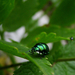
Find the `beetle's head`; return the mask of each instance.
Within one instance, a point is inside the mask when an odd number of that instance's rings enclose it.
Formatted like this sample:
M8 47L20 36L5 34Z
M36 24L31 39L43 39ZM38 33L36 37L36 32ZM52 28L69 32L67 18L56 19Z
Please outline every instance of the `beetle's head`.
M32 48L28 51L32 54L34 54L35 50L34 47Z

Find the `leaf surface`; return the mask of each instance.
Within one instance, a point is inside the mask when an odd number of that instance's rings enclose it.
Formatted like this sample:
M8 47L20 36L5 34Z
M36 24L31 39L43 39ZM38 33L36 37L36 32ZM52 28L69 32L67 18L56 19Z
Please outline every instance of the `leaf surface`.
M38 0L39 6L36 8L40 9L38 10L43 9L43 7L47 4L49 0Z
M0 0L0 23L1 25L7 16L8 18L8 16L14 7L14 4L15 0Z
M59 6L58 8L57 6L57 8L54 13L53 13L51 18L50 21L51 24L54 25L68 26L75 23L75 9L74 11L75 5L75 0L63 0Z
M44 26L43 27L39 27L34 29L33 31L29 32L27 37L22 39L21 42L22 43L26 45L33 41L34 40L36 40L34 38L38 36L43 32L46 32L48 36L50 32L51 34L51 32L57 34L55 35L67 38L70 38L71 36L75 36L75 29L66 28L62 28L59 26L52 26L48 27ZM45 40L45 41L48 40L52 40L50 39L51 38ZM51 36L50 35L50 37L51 37ZM60 40L60 39L59 38L59 40ZM43 41L43 42L44 42L44 41Z
M75 62L75 61L70 61L68 62L59 62L57 63L52 67L54 71L55 75L74 75L75 74L75 70L73 66L74 66Z
M22 64L19 69L17 69L14 73L14 75L43 75L43 73L41 72L37 66L30 62L28 62L23 64Z
M68 41L70 42L66 45L61 47L61 48L62 57L60 58L65 59L63 58L67 59L69 59L73 58L71 59L75 58L75 41L74 40L72 41Z
M38 4L37 5L37 0L16 0L15 2L15 6L13 10L9 16L5 21L3 24L3 27L8 31L13 31L17 29L22 26L26 26L27 25L28 27L30 20L31 22L31 18L36 11L37 9L36 8Z
M3 51L11 54L17 56L28 59L29 60L35 64L43 73L45 75L52 75L53 73L53 71L50 66L51 66L50 62L44 58L40 59L40 57L37 53L37 55L31 55L28 53L27 52L29 51L29 47L28 49L27 47L20 44L10 43L2 41L0 41L0 50L2 50ZM38 61L38 62L37 63L37 61Z
M34 45L33 46L37 43L42 42L46 43L55 42L62 40L69 40L69 38L59 37L61 36L56 36L56 34L55 33L51 33L47 34L44 32L42 32L42 33L35 37L32 41L33 42L30 42L28 46L32 47L30 46Z

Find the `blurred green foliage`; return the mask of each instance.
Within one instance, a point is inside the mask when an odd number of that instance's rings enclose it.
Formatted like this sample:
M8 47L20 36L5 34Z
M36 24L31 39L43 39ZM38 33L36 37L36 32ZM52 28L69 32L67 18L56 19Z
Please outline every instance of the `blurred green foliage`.
M2 21L4 21L7 16L8 18L8 16L13 9L14 7L15 0L11 1L13 0L0 0L0 24L4 22Z
M74 63L75 63L75 44L75 9L74 11L75 5L75 0L12 0L0 0L0 23L3 27L3 30L0 30L0 38L1 36L0 45L0 50L4 51L4 52L8 53L9 56L11 60L13 65L15 64L15 61L12 56L13 55L26 59L30 60L29 61L22 64L20 68L14 71L16 72L12 73L15 75L35 75L74 75L75 73L74 69L75 69ZM14 31L21 27L24 26L26 30L26 33L28 33L27 37L24 37L24 35L19 43L11 39L12 42L10 43L5 41L4 38L5 38L4 35L5 31L10 31L8 32ZM49 54L44 57L38 54L30 54L29 51L36 43L40 43L38 42L49 43L53 43L52 49L51 49ZM40 27L38 22L40 18L44 16L44 15L48 15L46 16L49 17L49 23L42 26L41 25ZM34 20L31 18L39 11L42 10L43 12L43 13L38 19ZM67 45L62 45L61 40L65 40L66 44ZM0 70L0 74L5 75L3 72L3 70ZM70 40L70 37L73 37L74 39L74 40ZM4 67L0 64L1 65L0 67ZM17 63L16 64L17 66Z
M67 27L65 26L70 26L70 25L75 23L75 9L74 11L75 5L75 1L73 0L63 0L61 4L60 4L58 8L57 6L57 8L53 14L51 18L51 24L64 26Z

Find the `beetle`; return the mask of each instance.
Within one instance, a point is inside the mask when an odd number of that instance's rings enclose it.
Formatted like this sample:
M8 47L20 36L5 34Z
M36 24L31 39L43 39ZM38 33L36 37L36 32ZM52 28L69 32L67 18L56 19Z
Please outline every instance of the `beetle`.
M44 56L45 55L49 54L49 46L48 48L47 44L43 43L38 43L32 47L29 51L32 55L33 54L39 52L39 54Z

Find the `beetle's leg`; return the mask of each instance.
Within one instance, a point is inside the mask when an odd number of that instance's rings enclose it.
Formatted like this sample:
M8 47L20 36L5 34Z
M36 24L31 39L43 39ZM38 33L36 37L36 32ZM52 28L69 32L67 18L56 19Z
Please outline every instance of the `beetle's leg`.
M39 50L39 54L41 59L42 59L42 56L40 54L41 52Z

